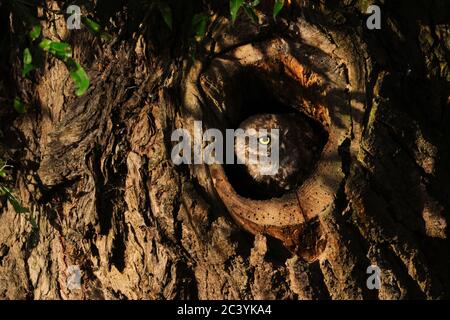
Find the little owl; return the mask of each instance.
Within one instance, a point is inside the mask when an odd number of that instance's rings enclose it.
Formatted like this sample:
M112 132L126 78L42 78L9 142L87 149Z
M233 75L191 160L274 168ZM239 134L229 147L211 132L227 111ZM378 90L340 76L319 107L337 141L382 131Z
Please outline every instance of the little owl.
M260 146L255 146L249 143L249 139L242 140L236 139L235 144L235 151L236 155L243 163L245 174L249 176L253 182L252 185L257 188L256 192L260 194L278 196L287 191L295 189L306 177L311 172L316 161L320 142L311 125L303 115L292 113L284 114L260 114L254 115L248 118L240 124L239 128L252 133L249 135L256 135L256 141ZM257 154L264 157L269 157L272 150L271 144L276 142L274 139L278 139L279 151L279 166L278 171L273 174L261 174L261 163L255 163L250 161L249 154ZM278 129L279 135L275 135L271 134L271 129ZM261 144L266 147L261 149ZM246 155L242 160L242 155ZM263 134L266 130L267 134Z

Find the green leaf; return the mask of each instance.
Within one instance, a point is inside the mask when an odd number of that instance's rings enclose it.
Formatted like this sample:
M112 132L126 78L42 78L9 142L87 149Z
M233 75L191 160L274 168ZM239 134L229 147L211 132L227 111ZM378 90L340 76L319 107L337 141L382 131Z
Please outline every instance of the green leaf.
M2 160L0 158L0 177L4 178L5 177L7 176L7 172L5 171L6 167L6 163Z
M69 44L64 42L55 42L45 38L38 45L42 50L47 51L54 55L58 58L64 61L72 57L72 52L71 48Z
M29 48L25 48L23 54L23 62L24 66L22 72L23 76L27 76L27 75L30 71L34 69L34 67L32 63L32 56L30 51Z
M160 1L160 2L157 3L158 8L162 16L164 21L169 28L171 30L172 30L173 22L172 11L168 4Z
M32 41L36 40L40 35L41 33L41 26L39 25L35 25L29 33L29 36Z
M203 13L199 13L199 14L194 15L191 26L193 34L198 37L204 37L206 33L207 25L208 21L208 17L207 15Z
M25 105L23 103L20 99L21 98L16 97L14 100L14 102L13 106L15 110L19 113L25 113L26 111Z
M83 68L75 61L73 59L69 59L66 63L67 68L69 69L70 75L75 85L76 90L75 93L78 97L82 95L86 92L89 87L89 78L87 74Z
M76 61L72 59L72 52L69 44L62 42L54 42L48 39L43 39L39 44L39 46L42 50L47 51L54 55L61 60L65 62L66 66L75 85L75 94L79 96L83 95L89 87L89 77L85 71Z
M26 77L30 71L31 72L34 68L35 67L31 64L27 64L29 65L24 65L24 67L22 71L23 76Z
M255 7L259 5L261 1L262 0L254 0L251 4L252 7Z
M71 46L67 43L61 42L51 42L50 46L48 51L52 54L62 60L67 60L65 59L71 58L72 54Z
M237 17L237 15L239 11L243 4L244 0L230 0L230 12L232 20L233 25Z
M52 42L52 41L46 38L45 38L39 43L38 47L43 50L46 51L48 51L50 47L50 45Z
M276 18L284 6L284 0L275 0L275 2L273 10L273 16L275 20Z
M25 48L23 54L23 60L24 64L31 64L32 62L32 56L30 51L29 48Z
M1 185L0 186L0 196L4 196L9 194L9 189Z
M25 213L28 213L29 211L29 210L21 205L21 204L14 195L10 192L7 196L9 201L12 205L17 214Z
M108 33L103 31L101 25L95 21L91 19L86 17L82 17L81 20L83 24L87 27L90 32L96 36L100 37L103 40L107 41L111 41L112 40L112 36Z
M258 17L256 13L254 8L251 6L244 6L244 10L247 15L252 21L253 23L257 24L258 22Z
M10 189L4 186L0 186L0 195L2 196L6 196L8 200L11 204L16 212L17 213L28 213L29 211L28 209L23 207L18 200L14 195Z
M86 17L82 17L81 20L83 24L87 27L89 31L95 35L99 35L101 28L100 24L91 19Z

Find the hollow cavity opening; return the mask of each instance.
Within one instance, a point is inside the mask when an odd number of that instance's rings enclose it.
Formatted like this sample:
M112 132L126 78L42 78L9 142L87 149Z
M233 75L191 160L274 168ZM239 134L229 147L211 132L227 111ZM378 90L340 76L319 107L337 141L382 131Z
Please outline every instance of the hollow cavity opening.
M225 172L231 184L237 193L244 197L257 200L269 199L280 196L297 188L314 169L314 165L318 160L328 138L328 134L321 124L303 113L301 106L291 106L281 102L277 97L276 93L257 72L250 70L245 70L233 78L233 89L231 93L234 103L228 110L230 112L228 128L238 129L250 126L258 130L258 125L267 128L279 127L280 131L279 144L279 167L277 173L263 177L254 174L248 164L237 164L237 158L235 153L235 164L228 164L224 165ZM296 160L305 162L305 168L298 164Z

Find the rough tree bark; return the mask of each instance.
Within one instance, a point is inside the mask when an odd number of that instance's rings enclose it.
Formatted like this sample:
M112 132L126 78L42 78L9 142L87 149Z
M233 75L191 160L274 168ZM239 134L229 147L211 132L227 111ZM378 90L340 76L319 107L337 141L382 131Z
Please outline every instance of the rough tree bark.
M19 95L31 108L22 116L1 108L1 157L14 165L11 185L38 225L33 229L26 215L16 213L6 199L0 203L0 297L8 299L175 299L361 299L450 298L450 248L447 225L450 215L450 128L450 76L448 68L450 56L449 1L382 1L382 30L368 30L365 26L367 1L308 1L293 2L276 24L272 22L256 27L242 15L233 27L225 17L218 16L194 61L177 55L178 50L150 50L150 40L138 32L105 45L86 31L68 32L62 20L43 25L46 37L65 39L73 45L75 57L86 67L92 83L87 95L76 99L64 65L50 57L32 80L22 78L17 20L2 0L1 17L3 47L9 46L12 51L2 54L0 85L2 102ZM279 99L289 100L289 96L319 96L331 119L328 131L337 133L330 166L316 174L332 193L317 216L326 244L313 257L292 253L271 235L248 233L230 213L214 183L210 168L206 166L175 166L170 159L172 131L176 128L191 128L193 120L203 120L207 126L226 125L226 118L235 119L245 80L231 76L244 70L247 63L253 66L253 71ZM66 281L68 266L79 265L83 280L81 289L69 290ZM381 289L368 290L366 268L375 264L381 269ZM291 83L280 82L297 76L304 87L301 91ZM320 76L322 86L309 84L311 72ZM281 57L289 57L299 66L289 69ZM260 13L263 22L271 21L269 14ZM322 55L327 63L314 59Z

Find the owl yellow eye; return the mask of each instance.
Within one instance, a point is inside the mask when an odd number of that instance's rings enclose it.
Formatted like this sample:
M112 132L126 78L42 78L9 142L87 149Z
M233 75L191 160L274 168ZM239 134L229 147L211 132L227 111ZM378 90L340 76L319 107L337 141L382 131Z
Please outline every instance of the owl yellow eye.
M271 140L272 139L268 136L263 136L265 137L260 137L259 139L259 143L263 145L267 145L270 144Z

